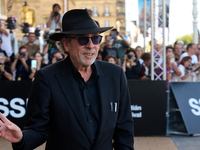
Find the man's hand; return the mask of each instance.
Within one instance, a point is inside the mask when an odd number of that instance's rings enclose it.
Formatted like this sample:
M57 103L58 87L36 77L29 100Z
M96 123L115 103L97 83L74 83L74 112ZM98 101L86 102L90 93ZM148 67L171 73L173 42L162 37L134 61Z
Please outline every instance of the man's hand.
M21 141L23 137L22 131L21 130L18 126L11 122L1 113L0 114L0 136L9 141L13 143L17 143Z

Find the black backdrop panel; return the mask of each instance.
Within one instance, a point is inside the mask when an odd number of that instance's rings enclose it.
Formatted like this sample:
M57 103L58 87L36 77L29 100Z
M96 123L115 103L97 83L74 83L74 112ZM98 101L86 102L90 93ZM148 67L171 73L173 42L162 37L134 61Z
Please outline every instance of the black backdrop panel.
M200 133L200 82L173 82L175 83L170 83L170 86L172 90L179 109L188 133L189 134L196 134Z
M164 81L133 81L129 80L128 82L131 100L132 118L133 116L134 124L134 131L136 136L140 136L159 135L166 135L166 126L167 128L166 121L167 101L166 86L166 82Z
M20 128L22 128L25 122L25 118L26 108L28 97L29 91L31 86L31 82L27 82L21 81L17 82L13 81L1 81L0 84L0 112L1 112L9 119L13 122L17 124Z

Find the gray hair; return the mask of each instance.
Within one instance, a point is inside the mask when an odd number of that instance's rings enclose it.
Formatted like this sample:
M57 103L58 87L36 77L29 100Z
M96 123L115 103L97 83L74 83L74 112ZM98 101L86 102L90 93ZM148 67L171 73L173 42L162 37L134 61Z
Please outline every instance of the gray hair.
M64 54L68 54L66 55L70 54L65 50L64 43L66 42L70 42L70 35L66 35L66 36L60 39L60 52Z
M3 56L3 60L5 60L5 56L4 53L0 52L0 56Z

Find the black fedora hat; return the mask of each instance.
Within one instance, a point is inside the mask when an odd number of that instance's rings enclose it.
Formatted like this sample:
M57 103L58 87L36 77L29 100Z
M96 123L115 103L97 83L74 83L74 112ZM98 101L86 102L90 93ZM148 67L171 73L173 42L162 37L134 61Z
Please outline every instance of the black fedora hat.
M106 31L112 28L113 27L99 27L95 22L89 15L87 11L87 9L74 9L65 13L62 20L62 32L60 33L55 33L53 34L49 37L51 40L58 41L66 35L69 34L84 34L97 33L101 33Z

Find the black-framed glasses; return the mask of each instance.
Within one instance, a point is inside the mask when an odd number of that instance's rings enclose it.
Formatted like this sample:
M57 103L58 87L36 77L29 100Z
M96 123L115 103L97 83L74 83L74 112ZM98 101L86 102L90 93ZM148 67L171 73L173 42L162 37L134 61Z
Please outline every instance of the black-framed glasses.
M94 35L96 36L88 37L83 37L85 36L77 37L71 37L69 38L76 39L77 39L78 43L83 46L84 45L86 45L89 41L89 39L90 37L94 45L96 45L100 43L102 39L102 36L100 35Z

